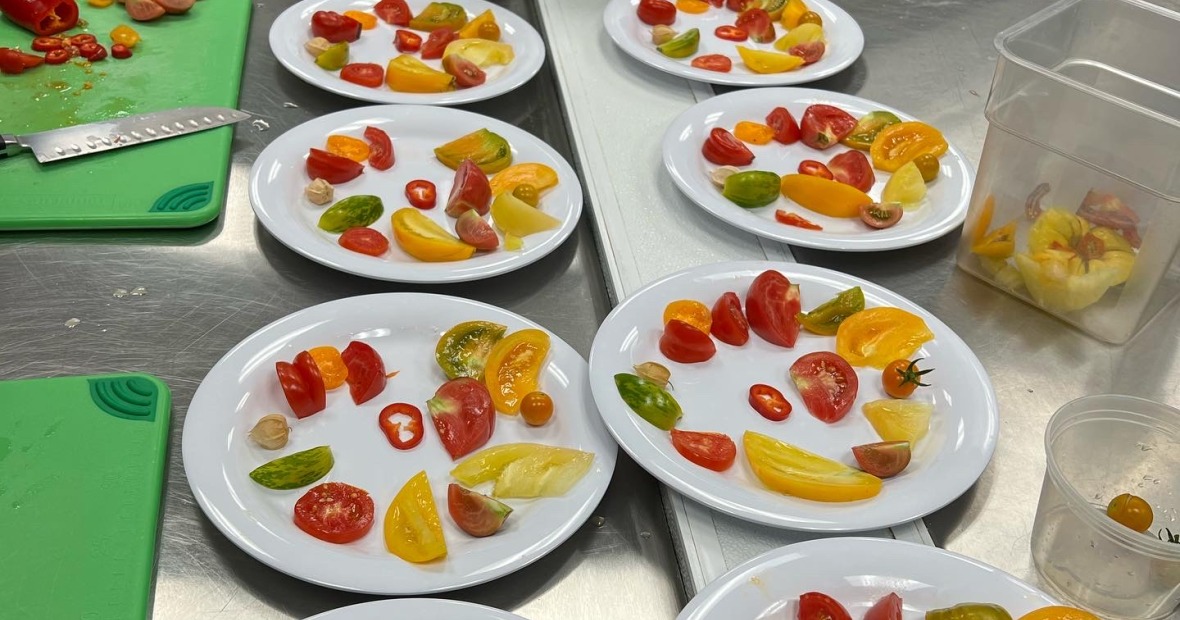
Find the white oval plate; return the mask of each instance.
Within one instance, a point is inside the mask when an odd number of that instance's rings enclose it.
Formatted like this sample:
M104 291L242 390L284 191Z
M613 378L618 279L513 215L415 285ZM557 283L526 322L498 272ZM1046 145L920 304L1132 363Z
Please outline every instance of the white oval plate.
M1046 594L998 569L935 547L881 538L828 538L793 544L774 550L739 565L701 590L679 615L677 620L709 620L795 618L798 610L798 596L814 590L829 595L844 605L853 618L860 618L879 599L894 591L903 599L903 617L907 620L922 620L926 612L969 602L997 604L1005 608L1015 618L1039 608L1059 604Z
M662 71L687 79L716 84L740 86L780 86L807 83L831 76L850 66L863 53L864 35L856 21L846 11L827 0L806 0L807 6L820 15L823 21L827 48L823 57L817 62L793 71L775 74L758 74L747 69L740 59L735 46L740 45L760 50L775 51L772 43L759 44L749 40L738 44L714 36L716 27L734 24L738 14L723 7L712 7L706 13L694 15L678 11L676 21L671 27L680 33L695 27L700 29L700 44L697 54L690 58L674 59L661 54L651 40L651 27L638 19L636 10L639 0L611 0L604 13L604 26L614 42L625 52L637 60ZM692 58L709 54L725 54L734 62L728 74L691 67ZM787 31L776 20L774 28L780 38Z
M412 617L423 618L432 617L438 620L525 620L520 616L485 606L459 601L440 599L391 599L359 604L333 610L309 618L305 620L389 620L396 617Z
M682 494L735 517L772 526L805 531L848 532L883 528L921 518L957 498L976 481L991 459L998 432L998 411L992 387L983 367L965 343L941 321L912 302L873 283L822 268L791 263L735 262L714 264L678 272L643 288L614 309L595 336L590 359L591 384L598 409L616 441L647 471ZM858 368L859 392L852 410L838 423L827 425L809 414L789 376L788 367L807 352L835 350L835 338L802 332L793 350L769 344L751 332L750 341L741 348L715 341L717 353L709 362L679 365L665 358L658 349L664 306L677 299L696 299L711 307L723 293L734 290L743 301L752 279L767 269L776 269L800 286L803 309L808 311L854 285L863 288L867 307L894 306L922 317L936 337L913 356L926 359L922 367L937 369L926 378L933 387L923 388L912 398L936 405L928 435L915 447L911 464L901 475L885 481L882 492L872 499L847 503L814 502L779 494L764 487L750 471L741 444L746 429L763 433L854 467L851 446L882 441L860 411L864 402L886 398L876 368ZM738 446L738 459L728 471L719 473L696 466L674 450L668 433L656 428L631 411L618 395L613 376L650 360L670 368L673 394L685 412L677 429L726 433ZM785 422L770 422L748 406L748 388L757 382L777 387L794 407Z
M225 536L256 559L296 578L332 588L385 595L416 595L467 587L506 575L538 559L568 538L589 516L605 492L614 469L616 448L596 415L587 383L587 364L568 344L551 334L552 346L540 386L555 399L553 421L540 428L527 427L519 417L499 415L489 446L524 441L575 448L596 453L591 471L563 498L507 501L514 509L503 530L488 538L473 538L459 531L446 512L446 491L454 463L442 447L424 404L447 379L434 361L435 344L444 331L464 320L488 320L507 325L510 331L543 327L500 308L458 298L414 293L391 293L347 298L307 308L264 327L233 348L206 375L190 404L183 430L183 460L189 484L202 510ZM267 490L247 477L252 469L277 457L320 445L331 445L336 460L332 471L317 483L339 480L369 491L377 508L373 529L361 540L344 546L323 542L299 530L292 522L293 504L313 485L288 491ZM274 362L293 359L298 352L322 344L342 349L354 338L372 345L386 362L387 371L400 371L377 398L356 407L345 386L329 392L326 410L297 421L285 401L274 373ZM386 551L381 527L389 504L405 482L424 468L428 473L448 545L445 559L420 566L406 562ZM394 402L410 402L424 411L426 435L421 444L409 451L393 450L376 424L379 410ZM286 414L292 427L290 444L278 451L263 450L245 436L261 416L276 412Z
M931 241L955 229L965 220L975 173L961 152L953 144L940 159L941 167L938 178L927 185L927 196L918 208L906 211L898 224L883 230L872 230L857 219L831 218L804 208L780 195L774 204L754 209L744 209L730 202L710 180L709 172L718 167L704 159L700 149L712 128L719 127L732 131L737 122L744 120L762 122L775 107L784 106L800 123L804 110L813 103L831 104L858 118L874 110L890 111L904 120L917 120L903 112L872 101L841 93L800 88L742 90L711 98L692 107L677 118L665 132L662 149L665 166L680 190L706 211L733 226L762 237L794 245L821 249L847 251L874 251L904 248ZM788 146L773 141L767 145L747 145L755 155L754 163L742 169L771 171L781 175L796 173L800 161L810 159L827 163L833 156L851 149L841 145L820 152L800 142ZM777 208L794 212L823 227L824 231L813 231L779 223L774 219ZM876 182L869 195L878 199L891 173L875 170Z
M313 37L310 25L312 15L317 11L326 10L342 13L348 10L371 12L377 0L305 0L288 8L273 22L269 35L270 48L278 61L296 76L308 83L327 91L355 99L377 103L440 105L456 105L489 99L511 91L529 81L540 70L545 58L545 45L539 34L529 23L507 9L483 0L457 0L472 18L491 8L502 31L502 42L512 45L516 59L507 65L498 65L486 68L487 80L482 86L439 93L408 93L393 91L385 85L370 88L347 82L339 77L339 72L328 71L315 64L315 58L304 49L304 44ZM350 62L370 62L386 67L389 61L401 54L394 46L395 32L400 28L379 20L375 29L363 31L359 40L350 44ZM410 8L416 15L430 0L406 0ZM441 70L441 60L423 60L430 67ZM429 33L413 31L425 40ZM422 61L418 53L413 56Z
M461 282L485 278L515 270L539 260L554 250L574 231L582 210L581 184L571 166L555 151L536 136L498 120L460 110L426 106L373 106L346 110L310 120L277 137L259 156L251 170L250 202L260 222L287 247L317 262L342 271L381 280L423 283ZM524 237L524 249L509 252L502 247L490 252L479 252L465 261L432 263L420 261L403 252L392 239L391 215L397 209L409 206L404 194L405 184L415 179L427 179L437 186L438 206L422 212L453 233L455 220L443 212L456 173L436 160L432 149L481 128L487 128L508 140L514 153L513 163L540 162L556 170L560 182L543 196L539 208L562 222L558 228ZM317 228L318 217L329 207L312 204L303 194L309 182L304 165L310 147L323 149L329 134L340 133L360 138L368 125L384 129L393 141L396 165L384 172L367 166L362 176L336 187L334 201L353 195L378 195L386 210L372 226L390 238L390 251L378 258L340 248L337 235Z

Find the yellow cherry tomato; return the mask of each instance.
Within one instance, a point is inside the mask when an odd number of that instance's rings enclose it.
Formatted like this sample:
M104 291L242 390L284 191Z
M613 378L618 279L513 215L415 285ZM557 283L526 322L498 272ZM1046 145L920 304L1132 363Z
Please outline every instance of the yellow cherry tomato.
M554 413L554 404L552 398L544 392L540 391L535 391L527 394L522 401L521 408L521 414L526 423L531 426L541 426L547 423Z
M426 471L421 471L409 480L396 495L385 516L383 530L386 547L391 553L408 562L423 563L443 557L447 554L447 545Z
M838 328L836 338L836 352L853 366L870 366L881 369L896 359L908 359L926 342L935 338L923 319L902 309L891 307L875 307L858 312L843 321Z
M129 48L134 48L141 38L138 32L132 28L126 25L120 25L111 30L110 37L114 43L124 45Z
M919 121L907 121L887 126L880 131L870 147L870 153L874 168L889 172L894 172L924 153L939 157L945 153L949 147L947 142L939 130Z
M813 11L807 11L800 17L798 22L800 25L805 24L812 24L820 26L823 24L822 17L817 13Z
M1117 522L1137 532L1145 532L1150 528L1154 518L1151 506L1143 499L1137 496L1129 494L1122 494L1112 499L1107 508L1107 515Z
M1039 609L1020 617L1020 620L1100 620L1099 617L1086 611L1076 608L1061 606L1053 606Z
M676 300L667 305L663 313L663 321L665 325L673 320L679 320L689 324L706 334L710 333L712 319L710 309L704 304L695 300Z
M675 4L677 9L683 12L691 14L699 14L707 12L710 8L710 4L703 0L677 0Z
M368 144L362 140L348 136L340 135L330 135L327 140L327 150L331 153L361 163L367 160L370 150Z
M363 30L369 30L374 29L377 25L377 15L355 10L348 10L343 13L344 15L357 21L360 23Z
M489 390L497 410L513 416L520 412L523 399L528 394L537 390L539 377L550 348L550 337L546 332L536 329L525 329L510 334L497 342L489 353L485 367L485 383Z
M348 375L348 369L343 360L341 354L334 346L320 346L308 350L321 375L325 389L332 390L344 384Z
M773 140L774 134L774 129L764 124L748 121L741 121L736 124L733 135L743 142L758 145L764 145L769 143Z

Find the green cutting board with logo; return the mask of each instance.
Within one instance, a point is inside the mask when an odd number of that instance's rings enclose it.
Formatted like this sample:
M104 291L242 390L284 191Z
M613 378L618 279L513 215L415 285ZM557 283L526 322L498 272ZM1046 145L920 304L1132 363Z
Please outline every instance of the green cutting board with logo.
M23 134L178 107L199 106L237 106L251 7L249 0L199 0L188 14L142 23L132 22L120 3L99 9L77 0L86 28L70 30L69 35L88 31L109 48L111 29L123 23L135 28L143 37L129 60L106 59L89 65L80 60L57 66L43 65L16 76L0 74L0 133ZM224 205L233 127L222 128L49 164L39 164L29 152L0 161L0 229L168 228L197 226L215 219ZM0 17L0 47L18 47L28 51L33 35Z
M150 375L137 374L0 381L0 618L126 620L146 617L150 596L162 482L164 473L170 413L170 394L166 385Z

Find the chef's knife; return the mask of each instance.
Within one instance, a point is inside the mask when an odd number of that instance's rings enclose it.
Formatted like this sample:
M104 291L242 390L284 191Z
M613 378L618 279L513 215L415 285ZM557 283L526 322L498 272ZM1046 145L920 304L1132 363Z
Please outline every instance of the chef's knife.
M0 160L26 149L32 150L39 162L46 163L194 133L238 122L250 118L250 113L223 107L188 107L114 119L18 136L0 133Z

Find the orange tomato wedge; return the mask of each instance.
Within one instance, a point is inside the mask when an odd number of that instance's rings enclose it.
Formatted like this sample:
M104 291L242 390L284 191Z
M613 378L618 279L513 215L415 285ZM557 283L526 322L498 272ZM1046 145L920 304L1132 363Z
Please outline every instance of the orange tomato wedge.
M747 121L741 121L736 124L733 135L743 142L758 145L764 145L770 143L774 136L774 129L766 125L759 123Z
M497 342L489 353L485 367L485 383L489 390L497 410L506 414L515 415L519 413L522 399L527 394L538 389L539 376L550 348L550 336L540 329L524 329L508 335Z
M521 163L512 165L496 173L490 180L490 184L493 195L498 195L506 191L510 192L518 186L524 184L532 184L541 194L558 184L558 175L556 171L547 165L539 163Z
M949 149L948 144L939 130L927 124L917 121L908 121L890 125L881 130L869 148L874 168L893 173L922 154L929 154L939 158Z
M747 430L743 437L743 447L751 468L762 483L774 491L808 500L827 502L846 502L867 499L878 495L882 487L881 479L843 464L806 451L768 436Z
M348 10L343 13L344 15L353 19L359 22L363 30L369 30L374 29L377 25L377 15L355 10Z
M345 135L330 135L327 140L327 150L331 153L349 159L358 163L362 163L366 161L370 153L370 149L368 145L365 141Z
M409 480L396 495L386 514L383 527L385 543L388 550L402 559L414 563L423 563L444 557L448 552L441 524L426 472L421 471Z
M710 4L703 0L676 0L676 8L683 12L691 14L699 14L707 12L710 8Z
M679 320L689 324L706 334L710 333L712 319L711 310L704 303L694 300L676 300L667 305L663 313L663 321L665 325L672 320Z
M320 346L308 350L321 375L325 389L332 390L344 384L348 375L348 369L343 360L340 351L331 346Z
M908 359L926 342L935 338L923 319L902 309L891 307L874 307L855 313L841 323L836 333L836 352L853 366L870 366L881 370L893 360Z

